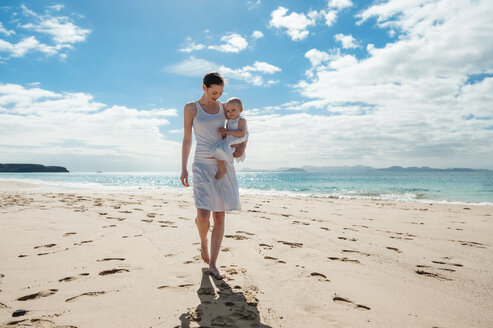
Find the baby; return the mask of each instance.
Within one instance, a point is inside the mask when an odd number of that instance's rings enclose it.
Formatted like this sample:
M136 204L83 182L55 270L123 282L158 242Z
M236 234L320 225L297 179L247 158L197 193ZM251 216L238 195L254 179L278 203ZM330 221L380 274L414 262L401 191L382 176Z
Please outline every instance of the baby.
M235 97L227 100L225 104L226 118L228 121L225 128L219 128L218 131L224 139L216 144L211 150L212 156L217 159L218 167L218 171L215 178L219 179L227 173L225 165L226 161L232 165L234 162L233 154L234 150L230 145L242 143L248 139L248 134L246 120L242 117L240 115L243 109L242 103L240 99ZM235 158L238 162L244 160L246 154L244 154L239 158Z

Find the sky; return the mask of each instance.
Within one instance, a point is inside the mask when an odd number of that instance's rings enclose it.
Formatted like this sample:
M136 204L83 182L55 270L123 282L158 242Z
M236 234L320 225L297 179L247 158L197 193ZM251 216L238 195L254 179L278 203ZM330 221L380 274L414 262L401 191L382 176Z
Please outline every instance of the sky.
M137 171L180 172L184 104L201 98L203 74L217 70L227 79L222 101L234 96L242 98L249 134L246 161L237 168L274 169L280 167L367 165L375 167L402 166L493 168L493 2L489 0L395 0L385 1L315 0L311 1L241 0L178 1L150 0L18 1L2 0L0 4L0 163L34 163L64 166L71 171Z

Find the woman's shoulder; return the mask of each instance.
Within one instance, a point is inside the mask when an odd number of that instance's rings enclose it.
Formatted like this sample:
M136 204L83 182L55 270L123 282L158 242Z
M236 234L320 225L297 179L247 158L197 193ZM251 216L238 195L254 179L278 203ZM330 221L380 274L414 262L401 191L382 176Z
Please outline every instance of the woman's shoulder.
M193 114L194 115L196 114L197 110L196 102L194 101L190 102L189 102L185 105L184 110L185 112L189 112Z

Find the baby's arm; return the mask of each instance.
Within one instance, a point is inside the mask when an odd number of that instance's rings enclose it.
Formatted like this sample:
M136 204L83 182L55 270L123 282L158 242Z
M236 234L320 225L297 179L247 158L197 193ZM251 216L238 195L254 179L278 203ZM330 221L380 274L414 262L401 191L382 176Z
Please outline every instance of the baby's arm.
M220 133L224 133L238 138L244 137L246 133L246 121L244 118L240 118L239 122L238 123L238 130L232 130L224 129L220 128L219 131Z

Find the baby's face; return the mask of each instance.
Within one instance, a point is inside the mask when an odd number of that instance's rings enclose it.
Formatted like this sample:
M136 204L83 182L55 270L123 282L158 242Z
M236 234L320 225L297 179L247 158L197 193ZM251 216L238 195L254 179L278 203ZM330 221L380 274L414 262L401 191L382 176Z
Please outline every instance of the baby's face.
M239 105L232 103L227 103L226 106L225 111L226 109L226 117L229 119L237 119L239 116L240 118L241 111L242 111Z

